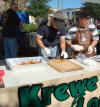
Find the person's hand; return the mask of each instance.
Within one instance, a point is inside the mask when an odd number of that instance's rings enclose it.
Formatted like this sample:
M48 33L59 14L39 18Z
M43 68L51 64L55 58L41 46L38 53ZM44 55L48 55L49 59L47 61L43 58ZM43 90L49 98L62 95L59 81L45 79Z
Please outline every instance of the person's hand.
M48 48L44 48L44 50L47 56L51 57L51 52Z
M84 49L84 47L80 45L72 45L71 48L75 51L80 51Z
M90 45L88 48L88 54L91 54L93 51L93 47Z
M67 52L63 51L61 53L61 57L68 58L68 56Z

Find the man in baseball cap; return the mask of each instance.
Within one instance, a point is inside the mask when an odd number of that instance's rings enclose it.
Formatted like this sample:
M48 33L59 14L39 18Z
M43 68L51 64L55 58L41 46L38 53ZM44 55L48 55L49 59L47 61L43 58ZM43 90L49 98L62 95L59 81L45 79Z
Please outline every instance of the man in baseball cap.
M60 56L63 56L64 58L68 58L68 56L66 52L65 51L65 33L64 22L66 18L65 14L61 11L57 11L59 12L54 13L52 18L49 20L49 24L45 22L44 23L46 24L40 24L39 29L38 27L37 39L36 39L39 46L40 46L41 50L41 55L47 60L53 57L53 56L57 56L57 51L58 45L60 42L61 54Z
M60 28L64 28L65 26L65 22L66 16L64 12L62 11L59 11L55 12L52 16L52 18L47 22L50 23L50 22L53 23L51 20L53 19L54 21L55 26L56 26Z

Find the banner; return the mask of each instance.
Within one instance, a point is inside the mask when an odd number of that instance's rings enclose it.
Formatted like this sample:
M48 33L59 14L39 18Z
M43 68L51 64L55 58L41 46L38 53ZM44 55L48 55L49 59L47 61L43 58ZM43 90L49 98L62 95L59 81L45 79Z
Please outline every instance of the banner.
M100 99L99 101L100 93L100 71L93 71L95 72L83 73L85 74L76 75L64 78L61 78L53 80L46 81L34 84L30 84L25 86L14 87L10 88L1 88L0 91L0 107L99 107L100 105Z

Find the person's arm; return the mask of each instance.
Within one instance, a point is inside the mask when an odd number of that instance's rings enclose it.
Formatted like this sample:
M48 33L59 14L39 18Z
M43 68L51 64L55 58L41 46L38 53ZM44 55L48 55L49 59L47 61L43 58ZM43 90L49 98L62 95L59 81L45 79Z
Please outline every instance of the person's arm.
M90 32L91 30L92 40L93 40L89 46L88 49L88 53L91 54L93 50L94 47L96 51L95 45L96 47L97 44L99 39L99 35L96 27L93 23L90 23L89 26Z
M93 51L93 47L95 50L96 53L96 47L95 49L96 44L97 46L98 40L93 40L91 44L89 45L88 50L88 54L91 54Z
M66 43L70 48L72 45L71 41L69 40L67 40Z
M91 45L93 48L97 45L98 41L99 40L93 40L91 44Z
M38 44L44 51L47 56L51 57L51 51L46 47L44 45L42 41L42 39L43 37L37 34L36 40Z
M90 32L91 30L92 40L93 40L91 44L91 45L93 48L97 45L99 38L98 30L97 30L96 26L92 23L90 23L89 26Z
M43 43L42 40L45 34L44 31L45 33L46 29L44 26L39 26L36 38L37 43L43 50L45 47Z
M43 49L45 48L44 43L43 45L42 39L43 37L37 34L36 39L38 45Z
M62 51L65 51L66 45L65 40L65 36L64 36L60 38L60 47Z
M61 50L61 55L59 55L63 58L68 58L68 55L66 51L66 47L65 36L62 36L60 39L60 47L62 51Z
M72 41L72 37L70 33L70 29L68 29L68 31L66 35L66 46L67 44L70 48L72 44L71 39Z

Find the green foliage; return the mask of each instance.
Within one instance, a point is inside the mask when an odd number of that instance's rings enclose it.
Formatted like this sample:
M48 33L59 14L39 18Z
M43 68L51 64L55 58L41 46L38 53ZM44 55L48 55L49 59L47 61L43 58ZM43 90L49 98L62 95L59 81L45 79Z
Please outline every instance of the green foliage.
M27 33L32 32L37 32L38 26L38 24L23 24L23 28Z
M50 13L50 7L46 4L50 1L52 0L31 0L30 4L27 8L26 12L32 15L37 18L42 17L43 18L47 18L49 13Z
M87 3L83 3L83 7L81 7L81 10L88 10L93 18L98 19L100 18L100 4L95 3L91 3L85 2Z
M14 0L5 0L3 1L7 3L6 7L7 5L7 9L11 7L10 6L13 1ZM16 0L15 1L16 3Z
M6 2L7 6L6 4L8 10L8 8L10 8L11 3L14 2L18 4L19 10L20 8L21 7L22 7L21 3L24 4L25 7L25 3L29 2L29 0L4 0L2 1Z
M4 29L2 28L4 27L0 26L0 30Z
M99 34L100 36L100 31L98 32Z

